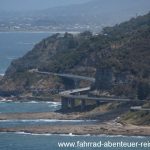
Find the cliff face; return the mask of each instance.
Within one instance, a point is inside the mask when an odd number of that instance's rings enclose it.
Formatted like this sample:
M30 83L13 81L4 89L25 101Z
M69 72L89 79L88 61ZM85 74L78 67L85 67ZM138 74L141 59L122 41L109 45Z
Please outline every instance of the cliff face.
M46 76L30 73L29 70L37 68L42 71L61 72L70 72L78 74L84 74L88 71L89 74L93 75L93 71L95 71L94 67L94 53L90 52L89 40L92 36L90 32L86 32L79 35L72 35L67 33L64 35L56 34L48 38L43 40L34 47L33 50L29 52L23 57L13 61L7 70L5 75L3 79L0 83L0 94L4 96L15 95L26 93L33 91L33 90L56 91L64 88L64 82L60 79L56 77L50 76Z
M106 68L111 68L112 72L112 76L110 77L110 71L107 71L105 76L106 78L108 77L107 81L110 83L110 78L113 84L112 88L109 92L115 95L122 95L133 98L144 99L149 99L150 97L150 14L149 14L142 17L139 17L135 19L132 19L128 22L123 23L114 27L109 28L105 28L103 32L107 35L108 39L106 40L109 41L110 47L102 50L98 61L99 62L96 67L98 71L105 67ZM102 78L99 76L97 79L96 87L100 90L107 90L102 87L98 84L101 83L106 85L109 84L104 82L106 81L98 80Z
M9 95L13 94L16 95L25 93L29 93L33 94L33 91L39 90L40 91L60 90L64 88L65 85L62 79L56 77L48 76L44 76L36 74L30 73L29 70L37 68L42 71L61 72L83 75L88 76L96 76L96 83L93 87L99 90L108 90L111 94L130 97L138 97L141 99L145 99L149 97L150 83L150 18L150 14L134 19L111 28L105 28L102 34L97 35L93 35L89 32L85 32L78 35L72 35L67 33L64 35L56 34L48 38L43 40L33 48L33 50L29 52L24 56L12 62L9 68L8 68L4 77L0 82L0 95Z

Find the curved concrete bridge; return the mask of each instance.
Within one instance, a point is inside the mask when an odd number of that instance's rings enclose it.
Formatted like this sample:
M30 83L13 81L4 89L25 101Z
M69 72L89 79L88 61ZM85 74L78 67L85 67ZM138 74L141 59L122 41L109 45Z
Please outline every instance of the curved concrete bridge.
M74 79L85 80L93 82L95 82L95 78L88 77L76 75L70 74L63 74L59 73L45 72L39 71L35 69L36 70L32 70L29 72L33 72L41 74L50 75L58 76L63 77Z
M134 106L130 108L132 111L150 111L150 108L145 108L141 106Z
M79 94L86 93L89 91L90 91L91 87L84 87L86 88L82 88L67 90L59 93L59 94L61 97L62 105L62 109L67 109L68 107L73 108L75 107L75 99L81 100L81 109L84 109L86 105L86 100L89 100L96 101L97 105L99 105L101 101L102 102L110 102L114 101L123 102L127 102L134 101L130 99L117 98L109 97L90 97L86 95L81 95ZM95 78L88 77L76 75L70 74L65 74L49 72L43 72L36 69L32 69L34 70L30 70L30 72L33 72L46 75L51 75L63 77L69 78L82 80L86 80L91 82L95 82ZM136 109L136 110L138 109L136 107L131 107L131 110ZM134 100L135 101L140 101L141 103L141 100ZM144 109L139 109L137 110L146 110Z

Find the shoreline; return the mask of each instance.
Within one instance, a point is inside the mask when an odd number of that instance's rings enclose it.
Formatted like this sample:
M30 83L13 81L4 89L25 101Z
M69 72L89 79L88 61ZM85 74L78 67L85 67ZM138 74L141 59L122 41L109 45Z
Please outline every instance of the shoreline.
M43 133L39 134L41 133L37 133L23 132L1 132L0 130L0 134L5 134L9 133L21 135L26 135L41 136L73 136L88 137L107 137L105 136L110 137L130 137L141 138L150 137L149 135L123 135L119 134L121 135L117 134L119 135L111 134L113 135L107 134L98 134L96 135L92 134L94 135L87 134L83 135L85 134L81 135L83 134L71 134L73 133L65 134L55 134L47 133Z
M87 124L89 123L82 125L67 125L69 124L63 125L57 125L59 124L53 125L36 125L28 126L24 125L24 127L18 127L0 128L0 133L5 132L14 132L12 133L18 132L22 132L34 134L58 134L56 135L63 134L86 135L88 134L93 135L99 135L103 134L108 135L114 135L135 136L150 136L150 126L125 124L119 122L118 117L125 112L129 110L127 109L122 107L114 110L109 110L99 107L91 111L84 112L80 112L64 113L58 112L28 113L1 113L0 116L0 121L7 120L34 120L39 119L60 120L75 120L97 120L97 123Z
M37 102L59 102L61 101L57 99L53 99L50 97L46 97L38 96L40 97L28 96L20 96L6 97L1 97L0 95L0 102L7 102L5 103L10 102L21 102L19 103L24 102L34 102L32 101Z
M27 120L31 121L36 119L38 120L42 119L57 120L63 121L64 120L74 120L72 121L81 120L97 120L96 123L94 121L92 124L88 124L78 125L77 124L71 125L66 124L64 125L57 125L59 124L53 125L35 125L20 127L16 127L0 128L0 132L22 132L34 134L65 134L84 135L88 135L86 134L95 135L99 135L103 134L110 135L115 135L136 136L150 136L150 127L148 124L147 126L141 125L123 124L119 122L115 119L105 120L105 117L100 118L96 116L97 115L90 117L90 113L86 112L82 113L77 113L65 114L53 112L48 112L46 113L24 113L4 114L0 114L0 121L7 120L5 121L14 120Z
M131 125L117 126L109 125L106 123L102 124L94 125L65 125L57 126L59 125L53 126L33 126L28 127L6 128L0 128L0 133L4 132L9 133L17 133L21 132L29 134L37 134L41 135L43 134L62 135L76 135L80 136L87 135L93 136L104 135L111 135L118 136L116 135L129 136L150 136L150 127L146 126L139 126Z
M36 34L41 33L50 33L54 34L58 33L63 34L67 32L68 33L74 34L78 34L82 32L76 31L0 31L0 34L7 33L5 34L14 33L28 33L26 34L31 33L36 33L34 34L38 33Z

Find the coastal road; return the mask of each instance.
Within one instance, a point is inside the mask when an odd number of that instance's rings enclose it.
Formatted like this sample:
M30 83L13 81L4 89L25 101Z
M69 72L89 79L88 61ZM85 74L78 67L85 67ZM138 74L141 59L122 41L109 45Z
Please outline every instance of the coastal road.
M126 99L121 98L105 97L91 97L84 95L72 95L79 92L89 91L90 89L90 87L84 87L86 88L73 89L65 91L59 93L60 96L67 98L77 99L86 100L91 100L95 101L108 102L116 101L121 102L140 101L141 103L141 100L135 99L136 100ZM40 71L37 69L33 69L29 71L32 72L33 72L46 75L51 75L70 78L76 79L85 80L93 82L95 82L95 78L88 77L76 75L70 74L63 74L48 72L44 72ZM144 99L143 102L145 101Z
M150 111L150 108L144 108L141 106L134 106L130 108L131 110L144 111Z
M141 102L141 100L135 100L127 99L119 98L105 97L91 97L83 95L70 95L74 93L69 94L71 93L62 92L64 93L60 93L59 95L63 97L74 99L89 100L97 101L106 102L114 101L123 102L132 102L130 101L134 102L132 101L137 101Z
M81 92L88 91L92 88L90 87L85 87L87 88L82 88L69 90L61 92L58 94L64 96L65 95L69 95Z
M63 77L75 79L85 80L93 82L95 82L95 78L82 76L70 74L66 74L56 73L48 72L44 72L36 70L33 70L33 72L41 74L50 75L58 76ZM32 71L31 69L30 73Z

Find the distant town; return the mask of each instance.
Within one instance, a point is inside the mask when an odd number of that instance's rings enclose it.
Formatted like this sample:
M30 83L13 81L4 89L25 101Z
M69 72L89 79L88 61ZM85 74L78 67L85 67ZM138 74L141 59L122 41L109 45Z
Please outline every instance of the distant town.
M26 20L25 22L17 23L20 21L11 21L11 20L7 22L2 22L1 20L0 25L0 32L19 32L23 31L28 32L32 31L35 32L39 32L43 31L48 32L46 31L55 32L59 32L64 31L68 32L71 31L76 32L80 32L88 30L93 31L100 31L103 27L105 25L100 25L102 26L92 23L94 24L67 24L69 25L63 24L58 24L54 25L50 23L48 25L44 25L42 22L41 24L43 24L43 25L34 25L30 23L26 23ZM32 18L31 18L27 18L25 19L32 20ZM22 20L24 20L23 18Z

